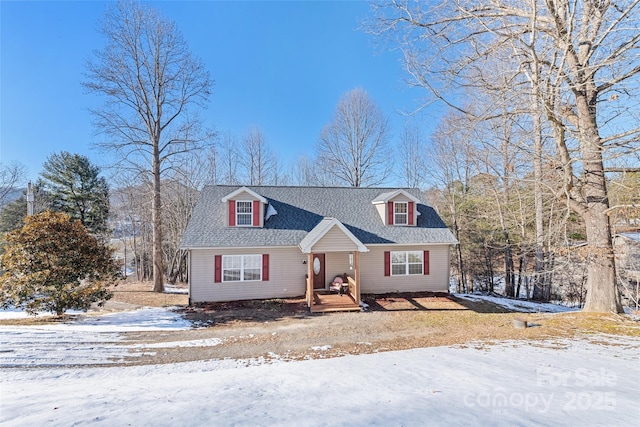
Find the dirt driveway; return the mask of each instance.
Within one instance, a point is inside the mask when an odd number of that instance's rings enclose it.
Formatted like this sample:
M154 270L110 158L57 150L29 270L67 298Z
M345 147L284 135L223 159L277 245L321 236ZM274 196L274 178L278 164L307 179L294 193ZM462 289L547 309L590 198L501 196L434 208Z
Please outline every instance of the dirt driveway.
M462 345L482 348L496 341L513 340L537 340L555 337L573 337L584 339L592 332L601 332L640 335L638 324L622 316L586 315L579 313L547 314L543 313L529 314L509 312L503 308L487 302L472 302L449 296L436 296L425 294L402 294L364 297L369 306L369 311L320 314L309 314L302 300L277 300L241 302L226 304L211 304L197 308L182 308L184 316L202 327L186 331L132 332L127 334L127 339L143 345L139 352L144 355L133 358L129 363L168 363L212 359L268 359L297 360L307 358L325 358L346 355L444 345ZM216 340L217 345L197 347L175 347L175 341ZM523 319L533 326L525 329L515 329L513 319ZM151 353L143 347L146 342L156 348ZM172 343L166 348L157 348L161 342Z
M472 346L481 349L496 341L519 340L519 345L526 344L534 345L537 340L552 338L592 339L600 333L640 336L640 324L626 316L589 314L572 312L558 314L540 313L527 314L510 312L502 307L486 301L472 301L451 296L415 293L409 294L366 295L362 298L369 306L367 311L318 314L310 314L303 299L282 299L209 304L198 307L186 307L187 297L183 294L158 294L150 291L148 285L140 284L121 285L107 306L92 314L99 314L105 310L128 310L142 306L178 305L177 311L195 325L193 329L119 333L123 344L131 348L131 357L112 360L118 365L153 364L228 358L240 360L265 359L297 360L307 358L324 358L355 354L446 345ZM514 327L513 319L527 320L531 327L519 330ZM30 319L26 322L47 322L47 319Z

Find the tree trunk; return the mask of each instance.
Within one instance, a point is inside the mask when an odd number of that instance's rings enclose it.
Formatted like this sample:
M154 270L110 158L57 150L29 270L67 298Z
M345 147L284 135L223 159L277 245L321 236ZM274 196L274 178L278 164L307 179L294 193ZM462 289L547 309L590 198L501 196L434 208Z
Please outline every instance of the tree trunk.
M468 293L468 288L466 274L464 268L463 257L462 250L460 242L459 227L458 226L456 213L454 211L454 217L453 221L455 237L458 242L456 246L456 254L458 267L459 279L459 287L458 291L462 293Z
M602 154L602 144L598 132L595 115L595 102L588 102L587 96L576 96L581 137L581 149L584 167L584 192L587 208L584 216L589 253L587 272L587 295L583 311L592 312L606 312L623 313L616 280L614 254L609 219L607 212L609 206Z
M521 288L523 276L523 270L526 270L526 256L525 252L523 248L522 247L518 258L519 263L518 270L518 276L515 294L515 298L520 298Z
M534 98L532 112L533 110L534 136L534 194L535 216L535 262L534 269L533 300L539 301L544 299L542 270L544 263L544 254L543 250L544 242L543 203L542 190L543 186L542 179L542 141L541 118L537 112L538 108L538 102Z
M170 284L175 285L176 281L183 276L183 272L185 265L186 251L178 249L174 254L172 259L170 265L168 276L168 280Z
M134 266L136 273L136 277L138 281L141 281L141 274L139 262L139 256L136 233L137 235L137 228L135 227L135 223L132 219L133 228L132 226L133 243L133 247L132 248L133 252Z
M123 273L123 277L126 281L127 277L127 236L125 235L123 239L124 259Z
M592 312L606 312L623 313L616 280L614 256L609 220L605 211L608 207L605 190L602 193L603 197L592 195L599 193L598 185L603 189L605 185L604 176L602 172L600 184L587 186L590 191L586 191L588 201L589 209L586 219L586 232L589 251L587 273L587 295L583 311ZM595 174L591 170L585 173Z
M161 199L160 159L159 161L158 142L154 143L153 162L153 171L152 175L153 181L153 201L152 212L153 234L153 274L154 292L164 292L163 262L162 243Z
M509 234L507 230L503 227L503 233L505 240L504 256L505 282L505 289L504 287L505 296L512 297L514 296L515 288L514 284L515 284L514 266L512 246Z

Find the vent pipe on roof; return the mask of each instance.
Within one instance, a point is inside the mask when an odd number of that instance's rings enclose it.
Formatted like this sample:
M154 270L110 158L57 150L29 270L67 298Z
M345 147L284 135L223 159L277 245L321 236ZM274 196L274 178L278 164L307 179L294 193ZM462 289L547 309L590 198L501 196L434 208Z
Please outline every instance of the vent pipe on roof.
M266 221L271 217L278 214L275 208L270 204L268 204L266 214L265 221Z

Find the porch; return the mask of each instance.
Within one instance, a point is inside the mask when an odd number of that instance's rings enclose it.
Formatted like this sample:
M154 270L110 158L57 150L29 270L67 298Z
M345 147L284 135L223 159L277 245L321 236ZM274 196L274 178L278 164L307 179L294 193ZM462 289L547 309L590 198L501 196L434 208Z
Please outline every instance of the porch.
M307 277L306 282L307 296L307 300L310 311L313 313L336 312L341 311L360 311L359 299L359 287L354 279L347 275L348 291L342 294L332 293L323 289L313 289L313 285L312 280Z
M360 310L360 253L370 251L367 247L350 232L347 227L335 218L325 217L302 240L299 245L302 253L307 255L307 259L302 262L307 265L305 294L307 304L311 312L350 311ZM331 294L330 290L337 287L340 292L336 295Z

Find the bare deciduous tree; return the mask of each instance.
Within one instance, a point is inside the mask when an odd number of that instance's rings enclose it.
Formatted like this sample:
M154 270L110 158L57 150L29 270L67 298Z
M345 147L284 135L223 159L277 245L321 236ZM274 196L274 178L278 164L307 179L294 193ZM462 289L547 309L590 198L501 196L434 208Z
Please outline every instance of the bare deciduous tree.
M238 184L240 181L239 172L240 160L240 153L238 149L238 142L234 136L229 132L226 132L222 137L220 148L220 159L219 163L221 171L221 182L228 185Z
M210 92L212 81L202 61L192 55L185 40L173 22L161 16L159 12L147 6L133 2L119 2L109 7L102 23L102 33L107 43L87 65L85 89L104 97L103 107L91 111L95 119L95 127L107 138L97 146L112 152L122 167L131 167L147 174L152 182L153 262L154 291L163 292L161 177L172 166L172 162L203 147L210 136L201 131L201 123L194 111L205 106Z
M301 155L292 166L292 180L294 185L303 186L311 186L315 184L314 173L313 161L305 155Z
M25 168L22 164L16 163L7 165L0 163L0 209L6 202L6 198L11 192L16 190L15 186L21 182L24 178L26 173Z
M468 240L464 233L465 211L464 206L469 204L469 190L471 178L477 171L473 160L476 156L476 149L473 145L469 130L460 116L455 114L449 114L443 120L434 133L428 152L431 165L428 172L433 183L442 187L438 202L441 207L441 214L448 220L459 243L456 247L454 262L457 275L458 287L458 292L474 292L474 277L470 274L468 253L469 249Z
M261 130L256 126L252 126L243 139L243 156L242 156L248 179L249 185L263 185L270 184L272 180L274 164L274 157L267 144Z
M427 166L427 159L425 155L426 143L425 139L419 127L407 124L404 129L400 137L400 150L399 154L401 158L401 178L406 186L412 188L419 188L425 185Z
M505 49L511 49L512 73L499 77L537 98L553 135L558 168L562 171L561 184L556 195L584 220L589 251L585 311L618 312L622 310L617 289L610 224L607 213L609 205L605 173L607 154L619 157L638 149L637 139L640 132L637 119L638 99L635 95L640 73L640 31L639 0L624 0L617 2L590 0L579 1L499 0L477 1L447 0L439 3L423 4L405 1L391 1L379 8L374 32L395 36L404 54L407 68L415 84L425 87L439 99L456 109L456 89L489 88L496 82L495 77L482 72L485 62L504 58ZM526 72L533 70L532 85L522 85Z
M389 129L388 120L370 97L365 90L358 88L346 93L339 101L332 120L323 128L317 145L318 161L326 168L327 172L344 184L355 187L374 186L383 183L390 175L392 164L389 154L388 145L388 137Z

